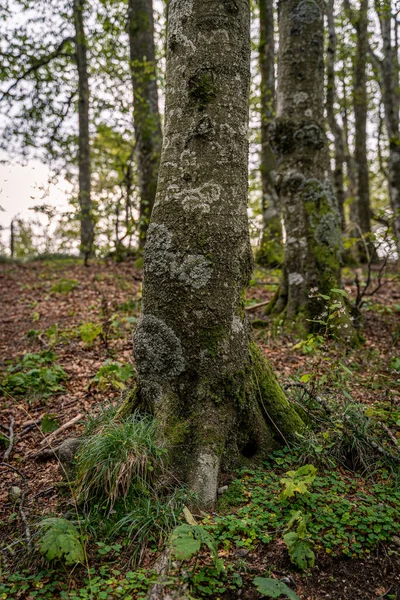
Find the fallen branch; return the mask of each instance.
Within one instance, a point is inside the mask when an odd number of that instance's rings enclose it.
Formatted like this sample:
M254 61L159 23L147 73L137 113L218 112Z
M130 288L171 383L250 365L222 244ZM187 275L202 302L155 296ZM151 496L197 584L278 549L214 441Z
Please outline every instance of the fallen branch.
M397 439L392 432L383 422L380 423L385 432L386 432L391 440L394 444L397 449L399 450L399 443Z
M64 424L41 441L39 445L42 446L47 445L52 442L54 438L67 429L71 427L76 424L79 420L83 418L84 414L80 413L72 419L66 423Z
M41 417L33 421L26 423L24 428L20 434L19 433L19 437L23 437L38 425L41 423L43 416L41 416Z
M246 307L245 310L249 312L250 311L252 311L264 306L270 303L270 300L268 300L257 304Z
M3 461L7 463L10 457L10 456L13 449L15 436L14 435L14 429L15 421L14 417L11 417L11 419L9 427L9 444L4 454Z

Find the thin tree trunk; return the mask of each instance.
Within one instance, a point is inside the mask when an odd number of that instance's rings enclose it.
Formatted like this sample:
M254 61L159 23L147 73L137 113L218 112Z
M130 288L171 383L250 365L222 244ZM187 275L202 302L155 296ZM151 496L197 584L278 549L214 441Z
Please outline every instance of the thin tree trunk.
M331 296L331 290L340 286L341 231L339 210L328 176L328 148L323 126L324 118L324 0L286 0L280 2L280 45L278 63L278 85L275 142L278 160L278 187L284 213L285 228L287 233L284 262L284 276L274 309L284 317L286 325L303 335L311 330L320 329L326 312L325 301L320 295ZM344 319L347 323L338 323L336 333L346 334L352 332L347 312L336 315L339 320Z
M260 28L259 61L261 77L261 164L262 196L263 230L262 242L256 258L258 263L271 267L281 265L283 258L282 229L277 191L275 185L276 162L270 139L271 126L275 116L275 83L274 18L273 0L259 0Z
M326 101L328 125L334 137L335 166L333 174L334 187L341 219L342 229L345 230L345 216L344 211L345 193L343 168L345 161L345 155L343 135L342 130L336 118L335 113L336 88L335 81L335 71L337 40L334 18L334 0L328 0L326 7L329 35L329 43L327 51L327 88Z
M10 225L10 254L11 258L14 258L15 252L15 223L14 219L12 219Z
M359 10L355 18L355 25L357 37L357 47L354 68L353 102L355 119L355 149L354 156L356 165L357 181L357 222L360 229L356 232L358 237L363 236L364 240L358 244L358 251L360 262L368 262L369 255L375 251L369 238L371 233L371 216L369 182L369 169L367 153L367 116L368 110L367 77L368 33L368 0L361 0Z
M139 180L140 209L139 228L139 248L143 249L146 239L147 231L156 193L162 139L160 115L158 105L158 96L154 39L153 5L151 0L129 0L129 33L131 74L133 87L134 107L134 122Z
M81 234L81 245L80 250L85 259L85 265L92 252L94 231L91 197L91 173L90 150L89 121L89 108L90 102L89 83L87 63L87 45L85 33L83 12L85 4L85 0L73 0L73 14L75 30L75 50L78 75L78 90L79 94L78 105L79 137L78 144L79 185L80 226Z
M350 216L350 223L357 222L358 214L356 207L357 184L356 181L356 168L354 158L351 151L349 143L349 115L348 117L349 108L347 100L347 88L345 78L342 79L343 90L343 97L341 101L342 111L344 148L347 176L347 180L346 201L349 206Z
M389 158L388 162L389 196L394 217L393 224L394 234L396 238L398 254L400 258L400 146L399 113L400 96L398 92L399 88L399 74L398 51L396 43L392 44L392 9L390 0L375 0L375 6L379 18L383 44L383 59L379 62L381 74L382 92L386 127L389 140Z
M251 340L245 309L245 292L252 270L252 260L247 213L248 167L248 124L250 61L250 0L176 0L170 4L167 55L165 133L157 194L150 224L144 258L143 311L134 334L134 349L138 373L136 406L154 412L169 449L172 468L197 493L200 506L211 506L215 501L220 468L229 468L243 460L260 458L302 427L302 422L287 401L263 356Z

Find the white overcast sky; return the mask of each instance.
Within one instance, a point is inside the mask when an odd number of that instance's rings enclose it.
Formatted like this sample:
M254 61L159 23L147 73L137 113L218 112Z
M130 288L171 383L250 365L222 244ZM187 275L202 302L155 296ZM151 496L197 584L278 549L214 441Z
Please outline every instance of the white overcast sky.
M3 227L8 227L12 219L18 215L23 218L31 218L35 215L29 209L36 205L45 203L60 208L67 206L67 195L68 183L61 179L57 184L52 184L48 187L50 172L48 167L42 163L36 160L29 160L28 164L24 166L15 161L10 164L0 165L0 206L3 210L0 211L0 225Z

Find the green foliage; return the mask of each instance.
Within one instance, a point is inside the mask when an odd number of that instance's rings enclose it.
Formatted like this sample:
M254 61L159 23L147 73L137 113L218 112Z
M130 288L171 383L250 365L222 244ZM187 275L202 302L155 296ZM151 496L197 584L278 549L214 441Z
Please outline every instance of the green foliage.
M68 376L61 366L54 364L56 356L53 352L46 351L37 354L29 353L25 354L22 359L15 364L10 366L1 382L0 388L12 395L22 395L30 397L35 396L47 397L64 389L62 382L67 380Z
M364 478L356 474L346 475L340 470L331 466L319 471L307 493L297 494L288 499L282 499L280 481L290 468L297 466L302 455L287 451L280 451L273 454L272 462L266 469L244 470L235 484L237 492L237 502L242 505L232 514L210 520L208 525L218 544L223 544L224 548L237 547L254 548L257 543L268 543L276 534L266 536L266 532L277 532L287 528L294 511L299 511L308 524L305 532L302 526L298 532L293 524L290 531L294 531L300 539L289 536L289 542L311 540L315 543L315 550L338 556L360 557L370 553L380 543L388 543L398 530L400 523L400 492L395 488L396 481L383 471L377 482L366 483Z
M315 563L315 555L313 551L314 543L311 539L307 531L306 522L300 510L293 513L286 527L287 532L283 537L283 539L288 548L290 559L293 564L302 570L305 570L309 567L313 567Z
M400 373L400 357L395 357L391 359L390 364L390 368L399 373Z
M325 341L325 339L322 335L318 334L308 334L307 338L297 343L293 346L293 349L297 349L301 350L305 354L309 355L314 354L322 348Z
M285 477L280 480L280 482L284 487L280 497L283 499L292 498L297 493L302 494L306 493L311 486L315 479L317 471L313 465L309 464L301 467L295 471L288 471Z
M138 600L145 598L149 587L155 580L157 576L153 571L146 569L133 571L129 570L121 576L121 571L108 565L102 565L89 569L86 578L75 588L71 590L71 580L58 571L47 569L36 574L32 574L31 570L13 573L4 573L4 577L0 585L0 597L9 600L28 597L33 598L39 597L49 600L59 599L64 600L126 600L133 598Z
M84 441L77 457L77 471L78 493L81 499L87 502L102 501L110 511L118 498L126 498L133 488L139 493L147 493L162 472L164 467L165 449L156 441L156 424L152 418L133 414L121 421L116 418L115 410L111 409L109 413L100 417L97 426L90 423L90 434L85 436Z
M42 419L41 428L43 433L50 433L56 430L59 426L59 422L55 417L54 415L50 414L45 414Z
M103 331L102 325L97 323L90 322L82 323L79 329L80 337L87 347L91 346L98 337L102 335Z
M95 385L100 390L114 389L119 390L125 390L127 383L134 375L134 370L131 364L125 363L113 362L107 359L104 364L97 372L93 379L91 380L90 385Z
M299 598L286 584L279 580L275 579L261 577L257 577L252 581L261 595L271 598L278 598L283 595L291 600L299 600Z
M202 545L207 546L211 552L216 563L218 560L217 546L215 541L211 534L203 527L199 525L194 525L184 524L177 527L172 533L170 539L170 548L172 556L179 560L188 560L194 556L200 549Z
M44 531L39 540L39 549L42 555L50 562L56 560L61 560L67 565L72 565L84 561L84 550L79 532L73 524L64 518L49 518L42 520L39 526Z
M75 289L79 286L79 282L77 280L71 279L60 279L60 280L53 284L50 290L51 293L66 294L67 294Z
M140 494L142 495L133 494L125 503L126 507L123 516L118 518L112 533L118 535L123 534L129 541L132 559L135 564L139 562L141 556L149 545L156 549L160 548L172 529L177 526L182 514L182 510L188 496L185 490L180 487L170 492L166 491L157 493L153 491L150 495Z

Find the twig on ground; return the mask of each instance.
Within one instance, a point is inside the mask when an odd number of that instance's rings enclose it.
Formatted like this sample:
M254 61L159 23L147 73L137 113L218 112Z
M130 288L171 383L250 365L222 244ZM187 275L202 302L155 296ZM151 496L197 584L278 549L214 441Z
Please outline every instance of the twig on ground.
M41 417L29 423L27 423L22 431L19 435L19 437L23 437L38 425L41 423L43 417L41 415Z
M47 445L53 441L56 436L57 438L57 436L68 428L73 426L75 424L81 419L84 417L83 413L80 413L72 419L66 423L64 424L41 441L39 445L42 446Z
M13 449L15 436L14 435L14 429L15 421L14 417L11 417L11 419L9 427L9 443L7 448L4 454L3 459L4 462L8 462L10 456Z
M399 445L399 443L397 439L391 431L383 422L380 423L385 432L386 432L391 440L394 444L397 449L400 450Z

